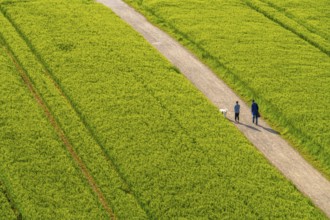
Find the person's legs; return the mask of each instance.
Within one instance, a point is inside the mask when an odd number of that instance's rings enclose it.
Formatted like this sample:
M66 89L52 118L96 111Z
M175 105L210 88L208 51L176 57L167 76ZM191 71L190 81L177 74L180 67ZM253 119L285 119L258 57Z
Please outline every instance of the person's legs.
M256 114L255 118L256 116L256 125L258 125L258 116Z
M255 119L255 115L253 113L252 117L252 121L254 124Z

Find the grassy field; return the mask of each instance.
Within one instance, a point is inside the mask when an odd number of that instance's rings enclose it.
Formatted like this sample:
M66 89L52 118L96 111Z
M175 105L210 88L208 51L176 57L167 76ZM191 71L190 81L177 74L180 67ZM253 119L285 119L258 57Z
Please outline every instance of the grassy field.
M101 210L95 196L85 182L82 175L68 155L62 144L36 102L32 97L16 70L14 65L4 51L4 45L0 43L0 60L1 66L0 76L1 93L0 97L1 109L1 115L0 138L1 142L0 155L0 179L2 183L6 185L8 196L22 216L29 219L51 219L53 215L60 219L85 218L89 216L96 219L105 218L106 214ZM0 219L6 219L10 210L7 212L0 212Z
M14 55L21 69L27 72L28 76L36 90L54 118L62 131L56 133L59 137L64 131L64 135L71 143L73 148L82 160L90 173L94 178L98 186L102 192L107 202L111 205L115 212L123 218L130 218L127 216L135 216L143 218L145 214L132 195L127 192L128 186L121 178L116 171L108 157L105 156L103 150L96 141L91 136L89 129L84 124L83 120L71 106L71 101L64 96L57 86L55 81L49 74L37 56L33 53L24 39L20 37L18 33L8 20L2 15L0 19L3 26L1 33L5 40L4 50L15 51ZM88 205L82 205L72 202L72 204L63 204L68 210L65 209L51 215L61 219L62 212L68 213L62 217L71 219L70 214L80 218L79 215L75 215L69 208L76 209L75 206L84 207L88 210ZM37 209L31 218L51 218L47 213L39 210L38 204L31 203L31 209ZM39 132L32 136L28 132L26 136L31 136L30 142L36 139L46 139L47 135ZM78 173L84 178L78 182L84 182L84 187L86 187L92 192L80 170L77 164ZM48 173L54 173L55 178L68 178L59 176L62 173L58 171L44 171ZM101 216L90 215L88 218L85 214L82 218L98 219L103 217ZM4 154L4 164L8 163L11 157ZM50 159L44 158L40 158L40 162L50 163ZM69 153L67 149L62 149L67 153L69 158L71 157L72 163L76 162ZM42 140L49 144L45 146L57 147L50 141ZM81 191L78 186L72 185L77 194ZM18 129L17 125L22 123L16 119L15 128ZM31 108L31 111L37 111L27 104L25 108ZM41 148L46 147L39 143L34 144ZM34 161L33 155L28 155L29 160ZM55 153L47 152L53 157L57 157ZM27 119L36 117L36 115L26 116ZM62 204L61 199L53 202ZM25 144L25 138L18 139ZM35 181L40 181L44 178L39 178L35 178ZM8 114L16 115L9 109ZM41 125L35 124L40 129L44 129ZM45 206L50 206L45 199ZM10 129L4 125L3 130ZM10 63L11 59L7 60L5 63ZM71 175L67 172L62 172L66 175ZM48 185L54 188L62 186L56 186ZM97 197L91 192L91 197ZM4 73L11 73L4 69ZM26 178L30 178L28 171ZM4 81L9 79L3 76ZM12 94L16 97L20 94ZM24 194L30 195L29 191ZM35 100L31 100L28 102L35 102ZM14 64L11 69L15 69ZM17 161L21 157L18 155ZM62 162L64 164L68 164L68 162ZM39 192L41 197L43 192ZM54 128L53 126L53 130L60 130ZM11 175L15 176L13 171ZM5 112L6 108L1 111ZM5 102L10 104L10 101ZM22 176L17 179L22 179ZM54 195L54 190L51 191ZM68 184L71 183L67 180Z
M14 210L11 206L10 202L7 197L6 194L7 192L5 188L4 187L3 183L0 182L0 216L2 219L6 219L11 220L17 219L17 218L16 214Z
M149 0L126 0L143 13L152 21L166 30L189 48L245 99L248 103L254 98L259 104L263 116L269 121L297 146L300 151L329 177L330 173L330 128L327 124L330 120L329 102L330 94L330 44L328 36L330 4L325 1L291 1L249 0L243 1L235 0L230 2L222 0L201 1Z
M266 3L270 6L284 14L286 16L292 19L297 22L301 25L307 28L311 31L319 35L325 39L329 42L330 40L330 18L329 1L327 0L312 1L308 0L303 1L297 0L262 0L262 2Z
M105 7L88 1L62 1L32 1L1 3L0 29L1 39L1 88L1 118L12 123L1 123L0 140L4 143L0 157L0 180L7 187L9 197L23 218L62 219L104 219L108 213L102 208L99 196L87 181L80 167L61 139L61 134L65 136L90 174L117 218L122 219L168 219L179 218L242 219L271 218L325 219L324 215L269 163L241 134L234 126L222 117L216 108L161 56L136 33ZM57 123L51 123L21 78L22 72L26 73L33 87ZM12 62L11 53L17 65Z

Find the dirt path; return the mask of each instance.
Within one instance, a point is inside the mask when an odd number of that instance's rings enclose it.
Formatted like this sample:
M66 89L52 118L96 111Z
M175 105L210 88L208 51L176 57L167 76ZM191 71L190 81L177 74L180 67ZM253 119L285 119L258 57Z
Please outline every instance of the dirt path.
M325 178L299 155L293 148L274 131L262 120L259 120L259 126L253 125L251 121L250 108L223 82L217 78L214 73L177 42L162 31L152 25L141 15L120 0L97 0L113 10L116 14L133 27L137 31L151 44L157 49L191 81L210 100L219 108L225 108L230 109L226 117L233 119L232 107L237 99L241 105L241 112L246 113L240 115L241 124L235 124L240 131L263 153L268 160L284 174L287 178L293 182L300 191L306 195L330 218L330 182Z

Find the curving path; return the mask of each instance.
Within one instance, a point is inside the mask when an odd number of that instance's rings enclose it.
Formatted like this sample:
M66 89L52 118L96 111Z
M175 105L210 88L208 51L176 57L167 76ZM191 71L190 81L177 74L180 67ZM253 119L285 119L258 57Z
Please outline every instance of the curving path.
M205 96L219 108L228 108L227 118L233 119L233 113L232 109L237 99L240 103L242 112L247 114L240 114L240 124L235 124L240 131L264 154L266 158L286 176L303 193L307 196L330 218L330 182L325 178L299 155L294 149L273 130L262 120L259 120L259 126L255 126L251 121L250 108L223 82L207 67L182 46L162 31L148 22L144 17L121 0L97 0L113 10L116 14L133 27L137 31L151 44L157 49L175 66L201 91L205 94Z

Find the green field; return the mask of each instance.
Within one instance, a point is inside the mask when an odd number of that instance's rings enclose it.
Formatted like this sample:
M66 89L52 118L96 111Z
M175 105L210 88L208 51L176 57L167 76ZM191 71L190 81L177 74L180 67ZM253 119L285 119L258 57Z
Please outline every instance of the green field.
M298 23L302 26L315 33L329 42L330 40L330 19L329 0L320 0L316 2L308 0L303 1L299 0L289 0L291 1L283 0L261 0L265 3L277 10L281 12L287 17L293 20Z
M206 63L225 81L234 88L249 104L253 98L258 102L263 116L284 135L311 161L330 178L330 128L328 124L330 120L330 57L330 43L329 39L330 15L330 5L328 0L313 1L249 0L240 1L236 0L231 1L221 0L200 1L190 0L185 1L165 0L126 0L147 16L150 20L169 32L189 48Z
M1 96L0 100L1 104L1 123L0 132L1 146L0 151L0 179L6 186L8 196L23 217L29 219L38 219L36 218L51 219L53 215L60 219L86 218L87 216L97 219L106 217L106 213L102 212L97 202L96 197L91 190L86 184L82 175L68 155L68 153L54 131L44 115L42 110L27 89L11 61L5 52L3 44L0 44L1 48L0 55L0 74ZM7 213L0 213L0 219L6 219L2 215Z
M224 119L213 105L151 46L140 36L108 9L90 1L35 1L0 1L0 87L1 118L0 131L1 149L0 158L0 190L0 201L7 201L7 205L1 206L0 219L14 214L25 219L105 219L111 216L102 203L100 193L96 193L83 170L84 165L117 219L204 219L326 219L326 217L262 156L231 123ZM81 160L77 162L67 143L66 139Z
M4 187L3 183L0 182L0 216L2 219L6 219L10 220L17 219L16 213L14 212L15 208L12 208L10 202L7 197L7 191Z

